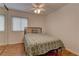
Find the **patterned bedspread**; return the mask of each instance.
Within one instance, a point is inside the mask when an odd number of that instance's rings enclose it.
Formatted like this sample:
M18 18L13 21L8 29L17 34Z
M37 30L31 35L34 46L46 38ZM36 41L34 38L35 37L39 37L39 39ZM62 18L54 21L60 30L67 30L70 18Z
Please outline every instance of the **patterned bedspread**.
M56 49L60 47L64 47L64 45L62 41L55 37L49 36L51 35L43 34L39 34L29 33L25 35L24 41L26 54L30 56L43 54L51 50Z

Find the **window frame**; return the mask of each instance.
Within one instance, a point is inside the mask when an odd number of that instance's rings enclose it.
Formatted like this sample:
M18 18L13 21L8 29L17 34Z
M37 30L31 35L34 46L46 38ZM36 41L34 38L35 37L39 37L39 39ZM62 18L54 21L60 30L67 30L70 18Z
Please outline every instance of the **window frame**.
M16 16L12 16L11 19L11 31L14 32L25 32L23 30L17 31L19 30L14 31L13 28L13 18L12 20L13 17L20 18L25 18L27 21L27 27L28 25L28 17Z
M6 16L5 14L0 14L1 15L5 16L4 17L4 30L2 31L0 31L1 32L5 32L6 30L5 31L6 27L7 27L6 24L6 19L7 21Z

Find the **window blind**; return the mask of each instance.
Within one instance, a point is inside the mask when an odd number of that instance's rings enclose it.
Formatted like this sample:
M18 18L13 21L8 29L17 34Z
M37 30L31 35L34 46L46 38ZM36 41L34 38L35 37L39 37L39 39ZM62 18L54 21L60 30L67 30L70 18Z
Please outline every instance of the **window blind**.
M24 31L24 28L27 27L27 18L18 17L14 17L12 18L13 26L13 31Z

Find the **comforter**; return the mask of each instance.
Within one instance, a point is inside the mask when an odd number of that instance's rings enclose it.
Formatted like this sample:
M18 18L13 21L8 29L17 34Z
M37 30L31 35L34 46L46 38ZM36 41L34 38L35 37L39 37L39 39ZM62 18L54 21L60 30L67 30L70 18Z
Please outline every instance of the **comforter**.
M64 44L63 43L60 39L53 36L52 36L45 34L39 34L29 33L25 35L24 42L26 54L30 56L36 55L40 55L45 53L51 50L56 49L60 47L63 47L64 49Z

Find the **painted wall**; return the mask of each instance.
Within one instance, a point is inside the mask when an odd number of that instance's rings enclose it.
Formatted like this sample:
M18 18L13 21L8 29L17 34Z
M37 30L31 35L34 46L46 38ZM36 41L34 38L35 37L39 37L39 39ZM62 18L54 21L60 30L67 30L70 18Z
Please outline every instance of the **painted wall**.
M42 27L44 29L45 25L44 27L44 16L42 15L35 15L23 12L19 11L11 10L8 12L8 16L6 13L6 10L5 12L2 10L0 10L0 14L4 14L7 15L7 17L9 18L6 18L5 23L6 24L5 27L5 31L4 32L0 32L0 45L11 44L22 43L23 41L24 36L24 32L20 32L16 31L18 32L13 32L12 29L12 22L11 17L14 16L27 17L28 19L28 26L29 26L33 27L31 26L36 27ZM44 32L45 30L42 31Z
M42 15L38 16L40 15L35 15L19 11L13 11L15 10L9 11L8 20L7 17L5 21L6 21L5 25L6 24L5 32L0 32L0 45L8 44L7 43L7 41L9 45L10 44L21 43L23 40L23 36L24 38L23 32L12 32L11 29L11 25L12 25L11 21L11 17L14 16L28 17L28 23L29 21L28 26L34 26L38 27L38 26L43 28L43 31L47 30L46 31L47 33L53 35L55 35L61 39L64 43L67 48L75 52L79 55L79 42L78 44L79 40L79 4L69 4L65 6L59 10L55 12L50 14L45 18L46 17ZM3 12L3 10L0 10L0 14L5 14L7 13ZM7 35L8 33L8 36ZM8 41L7 39L8 38Z
M64 43L66 47L75 53L79 55L79 4L68 4L59 10L55 12L48 15L46 21L46 30L48 34L54 35L60 38Z

